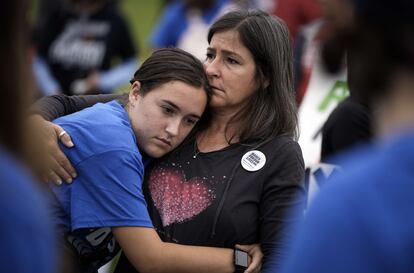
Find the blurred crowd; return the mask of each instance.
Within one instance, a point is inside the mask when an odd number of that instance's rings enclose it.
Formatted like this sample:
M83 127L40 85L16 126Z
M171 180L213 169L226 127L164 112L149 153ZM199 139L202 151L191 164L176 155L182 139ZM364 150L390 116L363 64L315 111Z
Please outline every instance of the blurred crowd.
M273 268L271 272L413 272L414 265L410 256L414 247L414 235L411 211L414 207L412 158L414 118L414 82L414 7L410 0L398 0L394 2L366 0L169 0L164 2L149 37L137 37L153 50L169 47L179 47L205 62L210 27L219 18L232 10L259 9L283 20L288 27L293 47L294 89L298 117L299 143L303 155L308 203L304 222L298 228L287 257L280 268ZM22 256L13 257L13 247L0 248L0 266L7 272L55 272L56 250L55 241L42 199L45 185L34 181L44 180L44 147L40 145L42 136L36 120L27 125L25 115L33 110L32 104L35 100L52 95L74 95L119 94L124 86L129 84L131 77L144 60L132 34L131 27L120 8L122 0L39 0L34 22L30 25L22 23L30 6L23 0L7 1L7 11L2 11L2 22L13 26L11 31L3 29L5 41L13 41L12 45L2 44L0 50L6 59L0 71L2 100L0 148L0 209L8 213L1 216L1 237L4 245L17 246ZM330 187L322 188L331 183L340 185ZM6 183L12 183L16 186L10 189Z
M297 103L299 107L301 137L299 141L303 151L306 165L311 166L321 161L322 131L323 125L337 104L349 96L345 60L337 74L326 73L321 63L321 44L330 37L330 25L337 20L346 21L351 15L344 13L340 20L335 17L335 6L324 0L208 0L201 1L193 0L182 1L165 1L149 37L137 37L145 40L149 48L179 47L193 54L201 60L205 60L205 49L209 46L206 39L209 27L216 18L229 11L239 9L259 8L284 20L289 28L294 45L295 88ZM106 93L116 92L128 83L132 74L139 65L139 50L131 33L130 28L119 7L121 1L109 0L82 1L74 0L56 1L40 0L33 32L33 72L39 96L58 94L76 95ZM323 157L328 156L342 147L327 143L323 146ZM364 134L366 140L370 135L369 129ZM369 115L363 108L361 115Z

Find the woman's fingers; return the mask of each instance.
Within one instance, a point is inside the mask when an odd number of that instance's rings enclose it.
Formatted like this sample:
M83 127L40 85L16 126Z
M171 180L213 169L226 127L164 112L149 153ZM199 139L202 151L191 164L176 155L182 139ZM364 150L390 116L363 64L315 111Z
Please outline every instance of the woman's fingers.
M54 171L50 171L48 175L47 180L48 182L51 181L55 184L59 186L60 185L62 184L62 180Z
M56 164L56 166L52 166L52 170L56 172L63 179L68 182L71 182L72 179L76 178L77 174L76 171L69 160L66 156L62 151L58 145L56 145L56 147L52 150L51 151L51 155L54 160L55 160Z
M66 143L63 144L70 148L74 146L73 142L72 142L68 133L64 132L63 128L57 125L47 121L43 120L42 123L43 131L45 140L47 144L49 159L50 166L51 170L47 175L48 179L50 179L57 184L61 184L63 180L67 182L71 182L77 175L76 171L66 156L62 151L58 144L59 138Z
M58 185L62 184L62 180L66 181L67 183L71 183L73 179L71 174L66 171L67 170L63 168L61 162L63 161L59 162L57 161L56 157L52 157L50 160L50 166L51 170L49 174L49 179L53 182ZM63 153L59 150L59 153L62 153L65 158L66 158Z
M74 145L69 134L61 127L55 124L53 124L53 129L55 130L56 134L61 142L67 147L70 148L72 148Z

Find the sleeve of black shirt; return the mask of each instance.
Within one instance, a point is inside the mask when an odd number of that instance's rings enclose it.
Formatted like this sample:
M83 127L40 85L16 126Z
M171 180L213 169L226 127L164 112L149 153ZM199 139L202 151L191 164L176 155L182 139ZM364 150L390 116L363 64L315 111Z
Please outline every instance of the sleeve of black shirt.
M272 167L266 177L260 207L261 221L260 240L262 251L264 255L263 272L272 269L277 268L281 261L286 258L286 253L288 244L291 240L294 228L303 218L303 211L305 207L306 193L304 182L304 163L301 150L297 142L290 140L278 149L273 152L274 156L268 160L272 163Z
M106 94L104 95L84 95L78 96L56 95L41 98L41 99L35 102L31 109L31 112L37 114L41 115L45 119L50 121L62 116L70 114L91 106L99 102L107 102L116 99L122 99L127 94Z

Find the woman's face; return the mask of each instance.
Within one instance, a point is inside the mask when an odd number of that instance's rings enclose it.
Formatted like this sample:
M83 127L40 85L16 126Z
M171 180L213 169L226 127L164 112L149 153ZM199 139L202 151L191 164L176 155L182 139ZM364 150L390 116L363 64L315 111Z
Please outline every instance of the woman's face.
M164 84L150 91L144 95L140 92L140 84L137 80L132 86L129 97L129 101L128 112L132 127L137 138L137 143L140 150L145 152L149 156L156 158L160 157L171 151L179 145L190 132L200 118L204 111L207 103L207 96L205 91L201 88L194 87L180 81L172 81Z
M221 32L214 34L207 50L207 58L204 66L213 92L210 104L214 110L224 109L236 112L244 106L250 97L257 89L257 84L255 80L256 66L251 52L242 44L237 31L230 30Z

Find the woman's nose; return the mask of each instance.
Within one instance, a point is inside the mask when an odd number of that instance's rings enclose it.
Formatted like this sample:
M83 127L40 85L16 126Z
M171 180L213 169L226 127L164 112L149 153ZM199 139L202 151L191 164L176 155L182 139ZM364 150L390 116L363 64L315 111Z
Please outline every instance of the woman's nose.
M203 64L207 75L211 77L218 77L220 74L220 66L219 62L217 58L213 59L215 60L207 61Z

